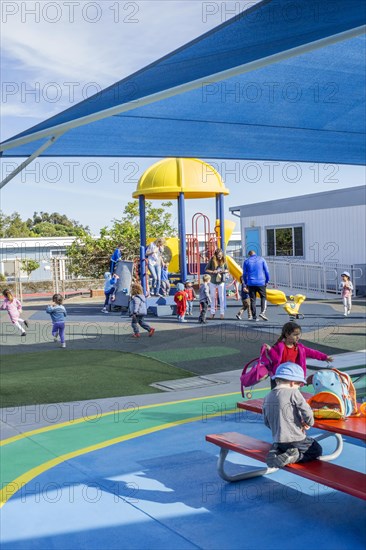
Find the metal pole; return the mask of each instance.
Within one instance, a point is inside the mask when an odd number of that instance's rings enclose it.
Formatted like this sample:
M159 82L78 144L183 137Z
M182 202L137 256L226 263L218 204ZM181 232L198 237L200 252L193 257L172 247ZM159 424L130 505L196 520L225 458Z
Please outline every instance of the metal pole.
M146 241L146 220L145 203L145 199L144 195L139 195L139 203L140 225L140 278L143 289L145 296L147 293L146 264L145 263Z
M178 234L179 238L180 258L180 268L181 278L184 283L187 279L186 250L186 241L185 218L185 212L184 193L180 193L178 197Z
M46 149L56 141L62 134L58 134L60 135L54 136L45 143L30 156L7 176L0 184L0 189L2 188L10 181L27 166L31 162L36 158Z
M220 227L220 245L225 255L226 246L225 239L225 230L224 209L224 196L221 192L218 196L219 211Z

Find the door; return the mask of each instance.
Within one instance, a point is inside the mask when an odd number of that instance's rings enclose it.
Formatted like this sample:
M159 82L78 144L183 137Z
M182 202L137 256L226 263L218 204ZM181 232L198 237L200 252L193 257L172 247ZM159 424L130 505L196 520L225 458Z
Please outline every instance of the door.
M245 255L247 255L250 250L254 250L257 255L262 255L260 239L260 229L259 227L256 227L252 228L246 228L245 231Z

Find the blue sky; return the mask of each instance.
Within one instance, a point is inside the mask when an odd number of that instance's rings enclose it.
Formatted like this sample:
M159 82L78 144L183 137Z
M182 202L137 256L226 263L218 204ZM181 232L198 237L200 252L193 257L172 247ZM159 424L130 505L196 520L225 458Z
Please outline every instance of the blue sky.
M228 19L252 2L208 2L197 0L146 0L128 1L104 0L95 2L87 0L47 2L3 0L1 7L2 46L1 63L2 70L1 141L63 110L150 63ZM1 209L8 214L16 210L25 218L32 215L34 211L57 211L90 226L94 233L120 216L126 203L131 200L139 178L147 167L159 159L76 159L56 159L48 158L35 160L24 172L15 178L1 192ZM226 207L324 191L363 184L365 180L365 168L336 165L316 165L292 163L208 160L221 173L230 192L225 202ZM187 231L192 215L198 211L208 214L214 224L214 201L210 200L186 201ZM2 165L2 179L15 162L8 158Z

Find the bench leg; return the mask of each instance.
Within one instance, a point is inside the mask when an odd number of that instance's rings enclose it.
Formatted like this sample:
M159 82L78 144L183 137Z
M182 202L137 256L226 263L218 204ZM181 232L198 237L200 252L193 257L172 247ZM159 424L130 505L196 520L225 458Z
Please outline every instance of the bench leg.
M323 455L319 457L318 456L318 460L325 461L331 461L336 459L342 453L343 447L343 439L341 435L336 433L331 433L325 432L327 433L320 434L319 436L315 436L314 438L318 442L325 439L329 437L335 437L336 439L337 444L335 449L333 453L327 455Z
M229 451L228 449L221 448L220 453L217 464L218 473L222 479L226 481L231 482L247 479L275 472L279 469L275 468L270 468L266 467L258 468L254 468L248 471L232 475L225 472L224 466L225 460Z

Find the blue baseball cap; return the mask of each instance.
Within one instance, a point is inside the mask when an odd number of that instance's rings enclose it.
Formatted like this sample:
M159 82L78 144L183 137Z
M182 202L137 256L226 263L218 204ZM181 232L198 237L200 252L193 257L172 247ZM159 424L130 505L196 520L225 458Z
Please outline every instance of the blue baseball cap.
M306 383L304 376L304 372L302 368L297 364L290 362L285 362L287 363L280 364L275 373L274 378L280 378L291 381L300 382L304 384Z

